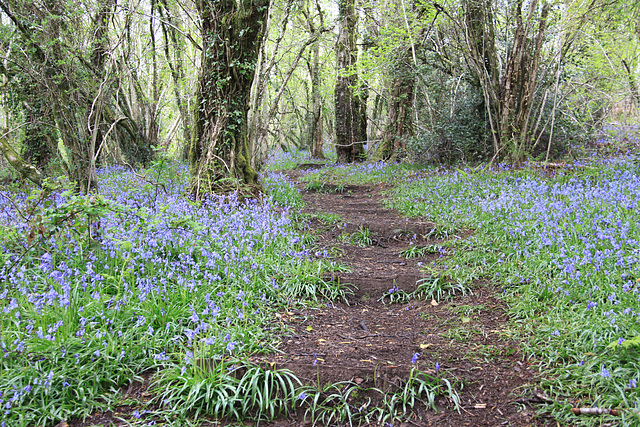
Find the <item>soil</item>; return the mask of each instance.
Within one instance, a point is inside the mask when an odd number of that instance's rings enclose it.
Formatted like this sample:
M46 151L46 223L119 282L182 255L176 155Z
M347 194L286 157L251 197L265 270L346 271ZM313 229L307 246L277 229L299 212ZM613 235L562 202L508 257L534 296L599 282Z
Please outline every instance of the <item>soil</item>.
M456 411L451 400L443 395L435 400L437 411L418 406L405 416L401 426L556 426L556 421L536 415L536 404L545 400L536 390L537 379L535 367L522 352L515 323L509 320L506 304L498 297L502 290L479 280L466 294L439 300L410 300L400 303L391 303L391 296L413 292L425 276L422 265L439 266L447 256L446 252L426 254L422 257L406 258L402 252L413 246L422 247L441 244L447 240L467 238L472 231L447 232L426 221L405 218L396 211L385 207L383 202L385 186L349 186L337 188L324 187L323 192L307 191L299 180L301 172L295 171L288 174L304 195L304 213L310 214L309 229L316 235L318 248L327 250L334 260L348 267L348 272L335 273L327 280L338 280L352 290L346 301L329 303L321 307L285 312L277 315L283 329L278 354L253 355L250 360L290 370L305 383L320 386L349 380L364 388L373 387L385 391L395 391L405 383L413 366L426 373L450 379L460 396L460 410ZM117 411L68 422L71 427L118 424ZM312 425L298 413L292 417L260 425L281 427ZM144 399L146 384L136 384L127 394ZM130 414L131 408L120 408Z
M404 384L412 367L433 375L438 364L438 374L457 383L462 410L456 412L451 401L443 397L436 400L437 412L417 408L402 425L447 426L556 426L555 421L537 416L535 404L543 401L544 397L536 391L536 369L521 350L514 324L508 317L506 304L498 297L502 290L483 282L475 283L470 293L438 301L411 300L403 303L390 303L391 290L414 291L424 276L424 265L436 266L444 261L446 253L428 254L422 257L406 258L402 252L413 246L422 247L442 244L445 240L467 238L471 231L462 231L447 235L447 230L437 230L435 224L418 219L409 219L384 206L382 193L386 186L366 186L324 187L323 192L307 191L299 181L300 172L291 172L288 177L297 182L305 203L304 213L311 214L310 229L317 235L319 247L328 248L336 260L349 267L348 272L334 274L332 279L348 285L353 291L346 302L329 304L324 308L282 313L280 321L292 331L281 338L281 353L258 358L294 372L301 379L320 386L341 381L353 381L363 387L369 386L391 391ZM361 247L353 236L363 232L370 238L370 244ZM298 418L270 424L281 426L305 425ZM339 215L334 225L327 224L328 214ZM415 353L420 353L414 365L412 360Z

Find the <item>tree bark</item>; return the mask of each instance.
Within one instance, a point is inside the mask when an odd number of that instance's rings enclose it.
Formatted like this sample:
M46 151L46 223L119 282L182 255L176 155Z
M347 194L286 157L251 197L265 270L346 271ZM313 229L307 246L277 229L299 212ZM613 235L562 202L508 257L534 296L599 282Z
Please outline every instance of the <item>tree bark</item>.
M57 152L57 133L51 109L41 93L37 83L25 76L29 81L24 81L18 82L16 89L14 93L18 98L23 100L22 107L25 123L21 154L25 161L30 163L42 171L46 171L51 161L55 156Z
M151 149L150 154L153 155L153 149L158 146L159 138L158 107L160 100L160 95L158 69L155 29L155 22L156 0L151 0L150 3L151 11L149 19L149 30L151 45L151 65L152 69L151 94L151 102L147 105L148 117L147 139Z
M501 107L500 92L500 73L496 50L494 19L491 0L466 0L464 4L465 36L469 54L467 60L475 74L474 84L480 89L483 95L483 107L487 112L492 138L493 154L498 155L501 150L498 127L498 119Z
M386 71L391 78L389 87L388 112L388 121L382 136L382 143L377 155L384 159L389 159L401 154L406 148L406 139L414 135L412 109L414 105L416 80L414 71L411 66L412 56L411 48L406 48L397 58L392 58L390 68Z
M191 117L188 99L183 100L183 95L181 87L185 75L182 60L182 50L179 44L173 16L171 14L166 0L161 0L160 14L165 18L161 21L164 40L164 51L168 66L172 77L175 101L181 116L184 144L184 146L181 152L181 157L185 160L189 160L189 150L191 135ZM172 47L173 54L172 56L170 47Z
M361 97L353 90L357 85L357 73L355 69L357 58L356 36L357 16L355 12L355 0L339 0L339 32L336 49L338 75L336 80L335 93L335 111L336 151L338 163L350 163L365 160L364 143L367 139L366 132L362 132L367 125L362 123L363 109Z
M520 161L526 157L533 142L529 130L529 122L531 115L540 61L543 37L546 29L546 21L550 6L544 0L540 17L538 21L538 30L534 37L533 30L535 18L533 17L537 4L537 0L531 1L526 22L522 18L522 0L519 0L515 6L516 26L513 49L501 82L501 108L498 133L502 147L509 143L511 150L506 153L512 161ZM531 43L535 40L535 44Z
M638 86L635 79L635 74L633 71L632 67L630 67L626 60L623 59L621 62L625 69L630 91L630 95L632 102L633 107L636 108L640 102L640 91L638 90Z
M197 5L201 16L203 46L201 67L198 85L193 139L190 152L191 176L190 190L197 197L210 193L224 193L235 191L254 194L259 188L257 174L250 163L247 123L250 93L260 49L264 37L265 23L268 11L268 0L244 0L240 5L234 0L200 0Z
M40 186L43 178L37 168L22 159L18 154L11 146L6 136L7 132L5 129L0 128L1 135L0 136L0 151L4 157L5 157L9 164L15 168L23 178L28 179L36 184Z
M86 193L97 186L95 167L95 155L102 144L102 129L107 127L106 115L114 106L109 78L105 70L105 59L108 54L108 28L115 0L101 0L95 3L96 11L89 40L76 40L67 18L76 16L72 5L52 0L43 4L0 1L0 9L11 19L20 34L29 58L23 62L26 71L44 88L42 96L49 106L57 128L68 155L67 162L63 163L68 176L78 192Z
M319 56L320 44L316 41L312 53L313 57L310 69L311 79L311 109L308 118L308 144L310 152L312 158L324 159L323 146L322 116L321 112L322 106L322 100L320 92L320 71Z
M538 0L531 0L527 16L523 18L523 0L514 1L510 12L515 20L512 47L508 52L505 70L500 74L497 60L493 12L490 0L466 0L465 7L466 40L469 51L468 60L475 74L481 88L493 138L494 158L507 158L512 161L524 160L535 143L531 126L531 118L535 97L542 51L542 44L546 29L547 19L550 8L546 1L542 0L542 6L538 9Z

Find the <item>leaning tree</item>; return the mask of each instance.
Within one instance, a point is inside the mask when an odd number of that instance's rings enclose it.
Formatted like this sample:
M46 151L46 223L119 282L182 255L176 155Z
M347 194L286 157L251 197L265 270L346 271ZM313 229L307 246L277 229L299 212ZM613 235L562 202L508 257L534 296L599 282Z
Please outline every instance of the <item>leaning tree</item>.
M258 188L257 174L251 165L248 138L248 114L250 93L261 44L263 40L270 0L200 0L198 4L202 29L202 60L196 98L196 110L193 137L190 150L191 177L191 191L196 197L210 192L223 193L237 190L250 191Z

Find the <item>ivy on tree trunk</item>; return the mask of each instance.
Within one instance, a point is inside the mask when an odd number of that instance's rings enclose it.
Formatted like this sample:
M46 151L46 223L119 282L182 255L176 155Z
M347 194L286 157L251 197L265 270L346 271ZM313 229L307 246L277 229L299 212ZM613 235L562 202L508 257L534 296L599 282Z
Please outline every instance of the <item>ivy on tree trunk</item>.
M253 193L259 189L257 174L251 165L248 138L248 116L250 92L257 65L258 55L264 36L269 0L243 0L240 4L234 0L203 0L197 3L202 23L202 61L197 91L194 130L190 152L191 174L191 192L197 197L206 193L225 193L238 190Z
M382 136L382 142L377 155L386 160L396 157L406 151L406 140L414 135L414 126L412 118L412 109L414 105L416 80L411 57L411 49L407 48L397 53L392 55L389 67L387 71L390 77L388 109L388 122Z

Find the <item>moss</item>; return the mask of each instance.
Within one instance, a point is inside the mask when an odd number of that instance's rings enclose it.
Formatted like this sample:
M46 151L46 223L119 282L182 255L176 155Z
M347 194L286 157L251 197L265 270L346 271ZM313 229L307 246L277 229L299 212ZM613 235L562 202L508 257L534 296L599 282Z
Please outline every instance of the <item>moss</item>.
M40 186L42 178L40 172L35 167L24 161L12 147L6 137L0 137L0 150L9 163L19 172L21 176L31 181Z

